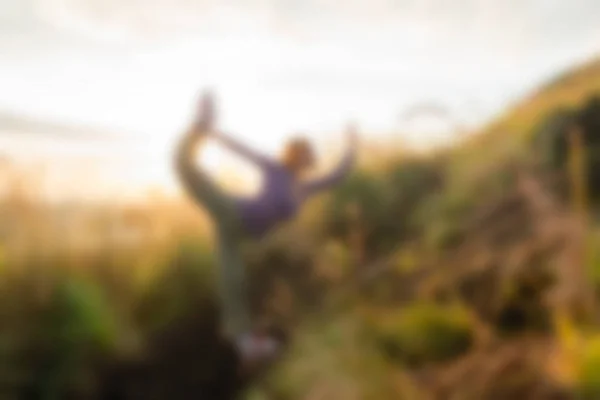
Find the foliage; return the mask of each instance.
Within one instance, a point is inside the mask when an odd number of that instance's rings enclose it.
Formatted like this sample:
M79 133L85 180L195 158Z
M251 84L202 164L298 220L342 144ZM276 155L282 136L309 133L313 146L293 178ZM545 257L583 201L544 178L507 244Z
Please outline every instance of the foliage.
M466 352L472 344L474 337L474 329L468 311L459 305L441 306L429 303L416 303L398 311L392 311L381 319L376 329L376 334L380 343L391 358L411 366L448 360Z
M585 347L577 365L576 390L582 399L597 399L600 395L600 341L597 337L595 340L591 340Z
M371 256L386 254L405 240L418 234L423 227L415 217L423 201L443 190L445 165L441 162L425 158L397 160L382 171L373 172L360 171L353 176L343 185L335 191L324 213L327 219L328 232L336 237L347 238L355 231L360 231L364 237L364 247L370 250Z

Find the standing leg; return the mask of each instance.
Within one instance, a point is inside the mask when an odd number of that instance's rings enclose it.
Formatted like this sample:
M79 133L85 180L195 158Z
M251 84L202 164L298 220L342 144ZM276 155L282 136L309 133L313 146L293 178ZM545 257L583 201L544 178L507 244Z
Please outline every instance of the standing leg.
M217 246L219 265L217 273L218 275L219 294L221 302L225 333L230 337L237 338L251 328L249 309L247 299L246 273L241 251L240 231L234 227L220 226L218 232L218 241Z
M175 159L175 166L180 179L188 194L208 211L216 225L218 260L219 264L217 269L218 285L218 291L221 303L224 333L235 341L242 356L241 370L246 371L258 362L271 359L277 354L282 341L280 337L276 335L256 333L252 330L248 304L246 297L245 274L241 251L242 231L238 212L234 204L210 178L194 164L194 155L198 143L204 140L206 135L202 132L202 128L194 127L180 142Z
M217 287L221 304L225 333L234 337L239 336L250 327L250 318L246 303L245 274L241 251L241 229L237 211L232 201L208 175L194 164L194 156L196 148L201 141L205 140L205 135L199 132L190 131L181 141L176 158L176 170L183 185L187 192L199 205L207 210L215 225L215 232L217 236L217 258L218 262L217 271Z

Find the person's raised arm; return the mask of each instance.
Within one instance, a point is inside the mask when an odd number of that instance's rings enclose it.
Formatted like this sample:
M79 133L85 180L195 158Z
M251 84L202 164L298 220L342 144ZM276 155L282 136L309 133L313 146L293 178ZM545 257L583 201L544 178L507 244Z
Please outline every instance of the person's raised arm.
M215 132L212 137L225 147L261 168L266 168L274 164L274 161L267 156L262 154L237 140L228 134L223 132Z
M354 167L356 159L358 137L355 128L351 128L347 131L348 147L345 154L335 169L325 176L310 181L305 184L305 190L310 195L329 189L341 183L347 177Z

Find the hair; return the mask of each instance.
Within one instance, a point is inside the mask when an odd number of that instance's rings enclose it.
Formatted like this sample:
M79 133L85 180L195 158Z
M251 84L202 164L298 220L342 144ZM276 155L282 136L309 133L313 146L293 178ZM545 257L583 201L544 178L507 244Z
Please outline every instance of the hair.
M282 159L283 163L288 166L295 166L298 162L301 157L308 153L312 156L314 155L314 150L312 145L308 139L302 136L298 136L288 141L284 149Z

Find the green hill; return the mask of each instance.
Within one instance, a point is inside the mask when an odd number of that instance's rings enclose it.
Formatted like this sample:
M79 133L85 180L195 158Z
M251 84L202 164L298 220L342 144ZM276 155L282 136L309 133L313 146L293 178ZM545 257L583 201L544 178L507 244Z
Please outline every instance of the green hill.
M549 83L533 93L488 126L485 130L486 132L505 131L525 134L531 132L540 119L558 107L568 107L581 105L590 95L600 92L600 58L561 74Z
M458 180L463 185L465 180L482 179L491 172L513 159L529 155L531 149L528 145L532 136L539 125L547 117L558 109L563 108L569 108L581 106L591 95L600 93L600 58L574 68L561 74L551 81L515 104L480 130L453 149L454 171Z

